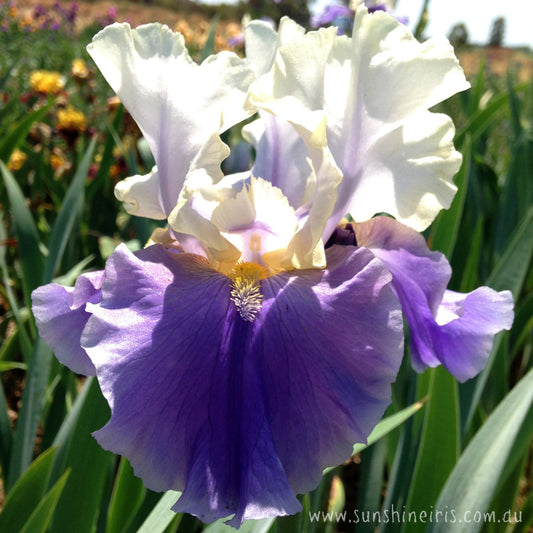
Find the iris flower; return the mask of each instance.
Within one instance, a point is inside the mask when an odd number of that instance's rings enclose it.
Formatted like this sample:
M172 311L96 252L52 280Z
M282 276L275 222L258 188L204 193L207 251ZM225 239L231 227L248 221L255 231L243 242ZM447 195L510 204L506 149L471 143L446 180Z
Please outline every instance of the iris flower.
M446 290L451 271L443 254L429 250L419 232L427 227L441 209L449 206L456 190L452 178L462 162L452 143L454 129L450 118L427 109L469 86L448 42L441 38L421 44L392 16L359 8L352 38L336 36L335 27L307 33L293 21L284 18L277 33L266 23L253 22L246 28L246 60L224 51L196 65L188 55L182 36L154 23L131 30L127 24L113 24L96 35L88 51L139 126L154 155L156 166L148 175L130 177L117 186L116 195L131 214L168 221L167 230L157 230L143 250L133 253L121 244L109 258L103 271L80 275L73 289L51 283L33 292L33 308L42 337L54 350L59 360L77 373L96 376L113 413L108 423L93 435L104 448L127 457L148 489L183 491L173 510L191 513L208 522L227 516L236 528L246 519L291 514L302 508L295 494L307 493L319 483L323 469L349 458L354 442L364 442L387 408L403 353L403 315L410 327L411 357L416 371L442 364L462 382L482 370L497 331L510 328L513 315L511 294L483 287L465 295ZM219 166L230 151L220 138L221 133L255 115L242 131L257 153L252 170L224 176Z

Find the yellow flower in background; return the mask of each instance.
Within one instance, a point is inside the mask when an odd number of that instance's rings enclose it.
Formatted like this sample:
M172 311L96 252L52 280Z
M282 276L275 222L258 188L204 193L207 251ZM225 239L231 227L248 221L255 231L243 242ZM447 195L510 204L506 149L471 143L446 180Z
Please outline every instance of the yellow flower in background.
M66 162L65 158L60 154L58 153L52 153L50 156L50 164L52 168L54 171L58 171L60 169L65 166Z
M20 169L23 165L27 158L27 155L19 149L15 149L12 153L8 161L7 166L8 170L12 171L16 171Z
M71 76L79 80L84 80L90 78L90 71L86 63L83 59L74 59L72 63L71 70Z
M83 112L76 110L71 106L66 107L68 108L58 110L57 115L57 127L59 130L70 131L84 131L86 128L86 118Z
M65 85L65 80L61 73L54 71L39 70L37 71L33 71L30 75L30 86L34 91L46 94L51 93L55 94L61 91Z

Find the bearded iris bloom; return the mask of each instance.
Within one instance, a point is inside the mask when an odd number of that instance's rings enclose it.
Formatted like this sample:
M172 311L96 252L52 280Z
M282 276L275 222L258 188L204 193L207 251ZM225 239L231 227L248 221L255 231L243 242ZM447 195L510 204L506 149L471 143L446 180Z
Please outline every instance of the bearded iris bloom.
M443 255L429 250L420 233L452 199L456 189L452 179L462 160L452 145L454 129L449 117L427 110L468 85L447 40L419 43L392 16L359 8L352 38L337 36L334 28L308 33L286 18L277 32L259 21L246 27L246 60L223 52L197 65L190 59L181 36L156 23L131 30L127 24L115 24L98 33L88 50L139 126L154 155L156 166L147 176L132 176L117 186L116 195L131 214L168 221L168 229L156 231L144 250L133 253L121 244L109 258L104 271L81 275L73 289L51 284L34 291L33 307L40 333L62 362L78 373L96 376L112 411L111 420L94 435L102 447L127 457L148 488L158 491L173 489L183 491L173 510L191 513L206 522L233 515L229 523L237 527L246 519L297 513L301 508L296 496L317 486L324 468L347 460L355 442L364 442L385 411L403 354L403 314L409 326L413 366L418 372L441 363L462 382L481 371L497 332L510 327L513 315L511 294L483 287L464 295L446 289L452 271ZM219 167L230 151L219 135L255 114L258 118L243 127L243 135L257 150L252 171L224 176Z

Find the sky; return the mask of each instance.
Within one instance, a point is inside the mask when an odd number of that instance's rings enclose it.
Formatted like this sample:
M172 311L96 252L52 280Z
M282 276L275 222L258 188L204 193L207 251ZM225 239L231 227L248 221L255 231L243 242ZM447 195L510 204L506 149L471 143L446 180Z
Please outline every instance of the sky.
M489 38L493 20L500 16L506 18L506 27L504 41L505 46L530 46L533 50L533 0L430 0L430 15L429 22L425 33L428 37L436 35L448 35L451 29L456 23L463 22L467 28L470 42L475 43L486 44ZM398 0L396 5L395 14L399 16L408 16L410 21L409 26L412 30L417 23L423 0Z
M452 27L457 23L463 22L467 28L470 43L481 44L486 44L489 39L493 21L500 16L504 16L506 23L504 46L529 46L533 51L533 0L430 0L429 9L429 22L424 35L428 37L439 35L448 36ZM409 20L409 28L413 31L418 21L423 0L397 0L395 12L396 16L407 16ZM326 4L335 3L335 0L316 0L308 4L313 11L321 10ZM223 2L231 3L237 0L197 0L206 3L215 4Z

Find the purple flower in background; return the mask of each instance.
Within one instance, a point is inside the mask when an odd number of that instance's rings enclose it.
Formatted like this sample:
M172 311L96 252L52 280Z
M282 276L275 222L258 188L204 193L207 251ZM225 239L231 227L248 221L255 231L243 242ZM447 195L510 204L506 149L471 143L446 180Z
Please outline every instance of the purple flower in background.
M350 5L340 4L334 3L327 5L321 13L314 15L311 19L311 25L316 28L331 25L337 26L339 35L351 33L353 26L353 20L357 7L361 6L365 6L370 14L377 11L392 12L392 8L385 2L377 2L374 0L360 0L357 2L350 2ZM396 18L403 24L407 24L408 20L405 16Z
M354 11L347 6L339 4L331 4L326 6L322 12L316 15L311 18L311 25L314 27L319 27L327 25L333 23L337 19L341 17L349 17L353 19Z
M168 221L168 229L156 231L144 250L133 253L121 244L109 258L103 271L81 276L73 289L50 284L33 292L33 309L41 335L62 362L75 371L96 376L113 413L109 422L94 436L104 448L126 456L149 489L183 491L173 510L191 513L208 522L227 516L237 528L246 519L297 513L301 508L295 494L309 492L319 483L323 469L349 458L354 442L364 442L387 408L403 353L403 313L410 328L413 365L417 371L441 363L461 381L481 371L497 332L510 327L513 315L511 294L483 287L465 295L449 291L450 267L442 254L429 250L420 234L451 201L456 190L452 180L462 161L453 146L453 125L449 117L428 111L432 106L469 86L448 42L437 39L420 44L392 16L358 8L352 38L338 37L335 27L307 33L290 19L282 19L278 33L262 21L254 21L245 29L246 60L226 51L195 65L186 50L182 36L154 23L131 30L128 24L114 24L96 35L88 52L138 124L157 162L149 174L132 176L117 185L115 194L130 214ZM243 128L243 135L256 151L253 169L224 176L220 166L230 152L219 135L254 115L258 117ZM342 218L349 213L355 223L347 224Z
M46 16L47 11L45 7L41 4L37 4L39 5L35 6L33 16L34 18L38 18Z

